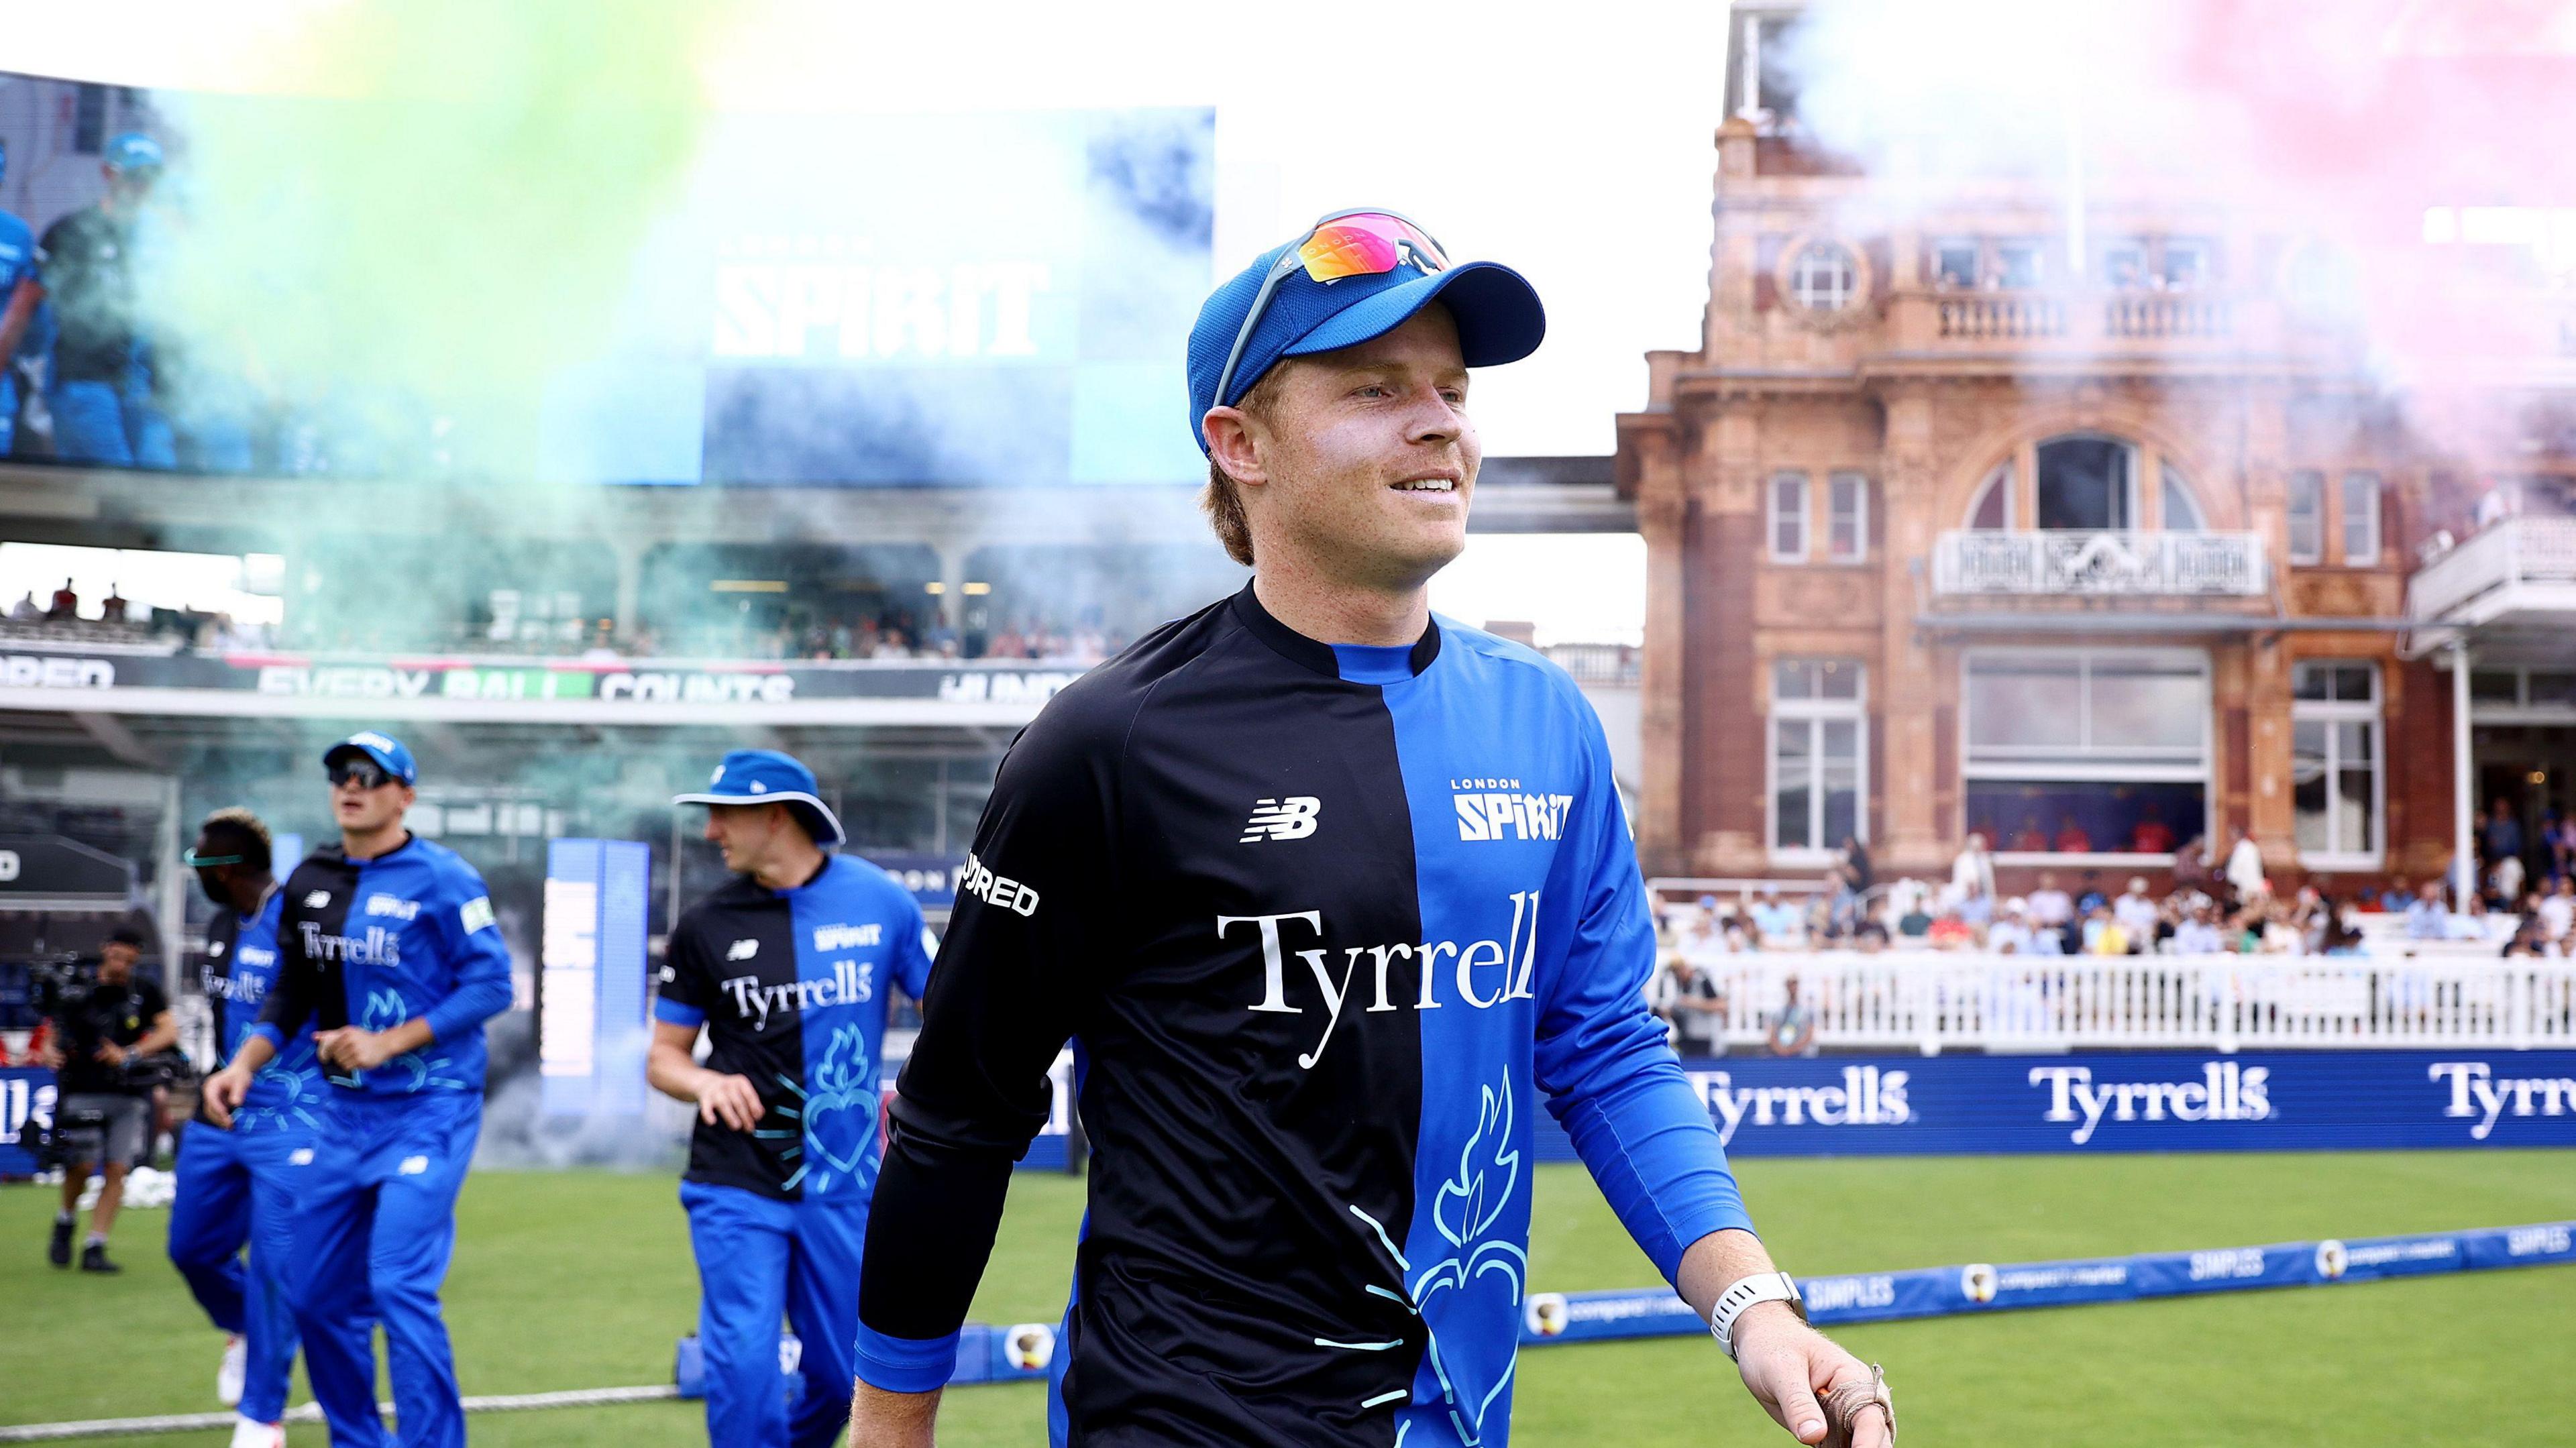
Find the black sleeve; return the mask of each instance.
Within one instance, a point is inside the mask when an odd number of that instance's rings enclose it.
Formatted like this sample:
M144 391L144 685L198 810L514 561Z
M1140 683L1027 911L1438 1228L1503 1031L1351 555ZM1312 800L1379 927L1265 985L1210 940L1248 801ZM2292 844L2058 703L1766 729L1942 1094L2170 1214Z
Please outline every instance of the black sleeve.
M142 1030L148 1032L155 1018L171 1009L168 996L157 982L147 979L139 979L136 984L137 1014L142 1023Z
M294 1037L316 1013L320 985L315 967L302 947L302 931L298 928L299 912L291 900L281 914L277 936L278 964L254 1031L268 1038L273 1051L282 1054L288 1041ZM291 876L287 888L292 891L295 883Z
M1006 757L979 825L923 1005L923 1028L898 1083L884 1165L872 1201L861 1285L860 1376L888 1391L920 1391L885 1356L957 1332L986 1264L1013 1166L1048 1117L1049 1071L1100 977L1104 921L1116 878L1116 730L1088 728L1069 693L1027 730Z
M717 977L711 966L705 944L704 912L694 908L682 914L667 940L664 962L660 970L653 1013L655 1021L695 1028L703 1025L717 993Z

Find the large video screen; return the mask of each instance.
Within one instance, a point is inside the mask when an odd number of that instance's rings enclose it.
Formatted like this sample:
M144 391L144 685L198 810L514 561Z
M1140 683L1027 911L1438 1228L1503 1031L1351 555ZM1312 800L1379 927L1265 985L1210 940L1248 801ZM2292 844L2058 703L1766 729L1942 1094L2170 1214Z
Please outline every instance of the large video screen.
M1206 109L886 115L809 113L695 118L676 180L656 194L650 218L593 268L612 277L594 335L561 339L525 389L529 415L500 426L431 367L371 392L263 365L258 306L185 307L184 285L208 286L187 251L237 240L268 196L242 197L236 171L193 170L211 150L191 126L273 107L280 136L334 133L311 118L343 103L286 98L200 97L0 74L0 343L12 350L0 396L10 460L200 472L398 478L438 474L573 483L912 486L1173 484L1202 468L1187 427L1182 341L1211 280L1214 116ZM494 336L496 366L526 352L520 339ZM314 246L309 229L280 227L279 245ZM232 330L209 329L201 313L233 318ZM243 294L280 278L243 275Z

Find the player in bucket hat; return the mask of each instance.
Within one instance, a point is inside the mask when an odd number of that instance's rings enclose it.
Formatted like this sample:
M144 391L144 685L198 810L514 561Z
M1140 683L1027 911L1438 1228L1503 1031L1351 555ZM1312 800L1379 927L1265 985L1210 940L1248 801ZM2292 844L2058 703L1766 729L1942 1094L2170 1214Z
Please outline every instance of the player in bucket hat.
M706 838L720 846L734 878L681 913L670 934L654 1007L646 1076L656 1089L697 1109L688 1167L680 1188L702 1284L700 1325L709 1442L729 1448L817 1448L838 1441L854 1373L851 1346L869 1201L881 1155L879 1066L892 988L920 999L931 967L930 942L918 901L878 867L850 855L827 852L844 834L803 763L777 751L739 750L726 755L706 789L677 795L674 803L707 805ZM803 1391L792 1412L781 1390L778 1350L782 1312L802 1342ZM702 1064L696 1054L702 1032L710 1047Z
M1052 1441L1160 1448L1210 1443L1505 1448L1524 1311L1534 1117L1553 1111L1639 1245L1704 1318L1758 1400L1803 1442L1882 1448L1891 1438L1870 1369L1804 1325L1797 1290L1756 1239L1715 1128L1644 999L1656 943L1601 724L1569 677L1536 652L1430 613L1428 580L1461 552L1482 447L1467 406L1470 369L1526 357L1545 334L1540 300L1519 274L1492 262L1455 263L1424 226L1389 210L1335 211L1215 289L1188 338L1191 427L1210 460L1210 521L1252 585L1154 633L1057 693L1007 752L968 855L916 1045L900 1076L862 1271L853 1442L863 1448L926 1446L1016 1160L1048 1118L1048 1073L1069 1037L1091 1161L1083 1242L1049 1383Z

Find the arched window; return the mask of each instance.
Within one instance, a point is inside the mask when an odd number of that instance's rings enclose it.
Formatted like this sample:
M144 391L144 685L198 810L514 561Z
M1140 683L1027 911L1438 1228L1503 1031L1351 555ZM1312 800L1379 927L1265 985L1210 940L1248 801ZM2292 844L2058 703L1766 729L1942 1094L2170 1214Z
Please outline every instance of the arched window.
M2206 527L2203 515L2191 491L2179 473L2167 464L2161 468L2160 499L2161 526L2167 532L2202 532Z
M1985 479L1969 511L1969 528L1976 530L1999 531L2011 528L2013 523L2012 465L2007 462L1997 466Z
M2036 449L2036 525L2043 530L2122 531L2139 525L2134 447L2122 440L2096 435L2073 435L2043 441Z

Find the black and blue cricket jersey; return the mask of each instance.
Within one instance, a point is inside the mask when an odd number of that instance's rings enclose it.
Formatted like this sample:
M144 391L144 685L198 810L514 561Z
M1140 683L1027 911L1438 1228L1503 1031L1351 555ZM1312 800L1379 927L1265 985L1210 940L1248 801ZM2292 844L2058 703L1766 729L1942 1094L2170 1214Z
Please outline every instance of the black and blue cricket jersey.
M877 1177L882 1153L880 1071L890 983L919 1000L932 967L922 912L911 894L879 868L852 857L833 854L809 882L777 891L741 875L683 913L671 933L654 1013L658 1021L708 1030L710 1070L747 1077L759 1092L767 1114L750 1134L701 1121L694 1131L686 1179L793 1200L822 1197L866 1199Z
M282 1052L286 1040L310 1026L328 1029L351 1025L379 1032L425 1016L435 1037L431 1044L352 1077L333 1073L332 1085L377 1097L483 1090L486 1060L483 1022L511 1005L511 961L480 873L453 851L417 836L407 836L403 845L372 859L350 859L337 844L318 849L297 866L283 888L277 935L279 964L255 1029Z
M1272 619L1249 589L1149 637L1060 693L1011 748L979 827L916 1048L902 1073L862 1276L859 1372L879 1388L917 1392L942 1381L1016 1159L1047 1115L1047 1068L1068 1037L1076 1044L1079 1114L1093 1146L1089 1206L1052 1408L1055 1442L1080 1445L1503 1445L1526 1291L1533 1111L1544 1097L1632 1233L1669 1278L1689 1244L1720 1228L1749 1226L1715 1131L1642 996L1654 959L1651 924L1598 719L1563 672L1527 649L1441 619L1410 649L1321 645Z
M278 932L284 905L283 887L272 888L254 913L245 915L220 907L209 923L198 979L212 1011L214 1035L222 1062L229 1064L252 1033L279 969ZM234 1115L234 1130L248 1133L268 1129L302 1129L317 1126L324 1082L308 1026L299 1030L256 1075Z

